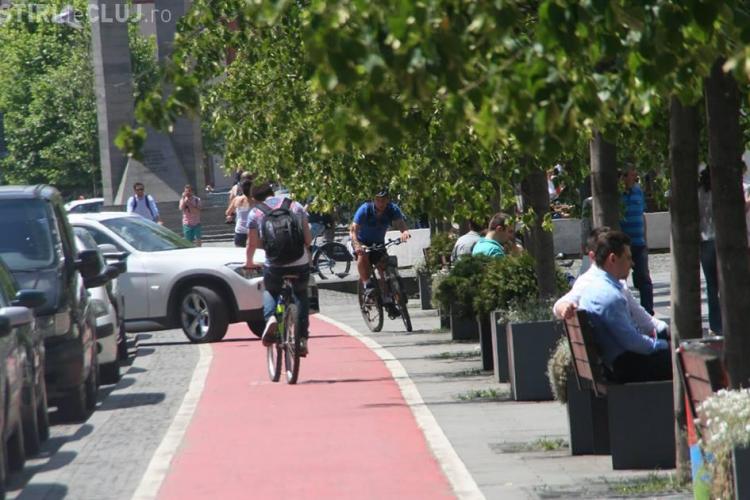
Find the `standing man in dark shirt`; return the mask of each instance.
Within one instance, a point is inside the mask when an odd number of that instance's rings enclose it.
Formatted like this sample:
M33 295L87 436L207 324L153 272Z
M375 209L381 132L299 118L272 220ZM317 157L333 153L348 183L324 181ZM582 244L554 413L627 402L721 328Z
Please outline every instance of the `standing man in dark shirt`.
M637 172L633 166L628 166L623 175L624 192L622 194L622 202L624 206L624 216L620 223L622 231L630 237L630 248L632 252L633 268L633 284L639 291L641 305L649 314L653 315L653 287L648 264L648 247L646 239L645 198L643 192L637 182L638 178Z

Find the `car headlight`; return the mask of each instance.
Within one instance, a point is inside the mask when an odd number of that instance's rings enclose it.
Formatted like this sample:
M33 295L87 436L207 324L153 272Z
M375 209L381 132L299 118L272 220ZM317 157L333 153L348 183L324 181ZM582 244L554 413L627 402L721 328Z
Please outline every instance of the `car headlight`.
M88 299L94 315L97 318L107 315L109 311L107 305L103 300L99 299Z
M37 329L42 335L44 337L66 334L70 328L70 314L68 310L64 310L53 314L37 317L36 322Z
M242 277L246 279L251 279L255 278L262 277L262 268L257 268L249 269L244 267L244 263L230 263L226 264L226 268L227 267Z

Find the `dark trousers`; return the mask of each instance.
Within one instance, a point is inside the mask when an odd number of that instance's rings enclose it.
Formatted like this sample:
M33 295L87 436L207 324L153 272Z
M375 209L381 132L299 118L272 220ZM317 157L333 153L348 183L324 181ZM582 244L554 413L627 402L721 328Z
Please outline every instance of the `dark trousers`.
M705 279L708 308L709 329L720 335L722 331L722 322L719 298L719 289L715 240L701 241L700 250L701 265Z
M654 315L653 307L654 303L653 298L653 286L648 265L648 248L645 246L631 246L633 265L633 281L634 285L639 291L641 305L649 314Z
M670 380L672 377L672 370L671 349L663 349L649 355L643 355L628 351L622 354L616 358L613 364L613 374L616 381L621 383L636 382L642 382L664 380Z
M234 245L237 247L244 247L246 246L247 238L247 234L246 232L244 233L234 233Z
M301 265L303 266L279 267L264 267L264 316L267 321L275 312L276 303L283 287L283 277L289 275L299 276L294 282L293 292L295 302L298 308L298 324L301 337L308 337L309 321L309 298L307 292L310 273L310 265Z

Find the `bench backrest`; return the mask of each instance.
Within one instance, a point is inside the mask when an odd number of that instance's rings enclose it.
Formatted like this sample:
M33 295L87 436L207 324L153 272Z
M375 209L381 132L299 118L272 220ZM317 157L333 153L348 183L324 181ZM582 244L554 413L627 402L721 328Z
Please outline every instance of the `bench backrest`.
M577 311L576 315L565 321L566 335L568 339L575 373L579 388L583 389L581 379L589 380L596 396L604 396L607 391L607 384L604 370L604 366L593 339L593 328L585 311Z
M723 339L713 339L709 340L698 340L682 342L677 351L677 358L685 392L693 419L699 417L697 409L700 404L719 390L728 386L727 374L722 361L723 349Z

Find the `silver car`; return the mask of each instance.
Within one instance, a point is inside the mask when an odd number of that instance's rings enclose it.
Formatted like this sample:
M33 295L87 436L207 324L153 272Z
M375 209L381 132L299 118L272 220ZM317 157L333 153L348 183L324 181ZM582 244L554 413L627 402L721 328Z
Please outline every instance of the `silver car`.
M125 302L125 322L128 331L158 330L181 327L191 342L200 343L222 340L230 323L246 322L255 335L261 336L264 325L262 312L263 302L263 279L258 272L249 272L243 267L245 259L244 249L231 247L196 247L173 232L140 216L118 212L69 214L73 227L84 228L89 232L105 255L127 253L127 271L118 277L118 285ZM265 254L260 251L255 255L256 263L263 264Z

